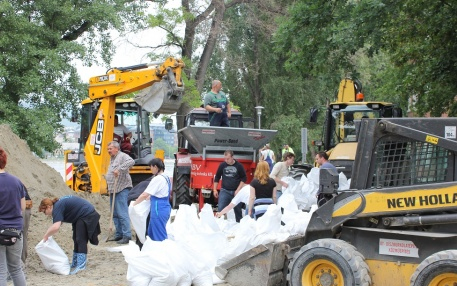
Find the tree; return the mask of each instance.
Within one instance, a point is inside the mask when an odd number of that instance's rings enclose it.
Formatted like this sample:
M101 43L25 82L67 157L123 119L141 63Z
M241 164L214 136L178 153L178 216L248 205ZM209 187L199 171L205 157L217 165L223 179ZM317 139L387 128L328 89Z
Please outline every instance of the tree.
M454 79L457 72L457 32L455 28L457 21L455 14L457 7L453 1L435 1L417 0L396 1L392 0L374 1L370 0L352 1L320 1L303 0L297 2L290 7L290 15L285 17L277 34L277 50L287 55L287 67L291 70L298 70L299 66L316 76L334 76L340 74L350 74L358 78L360 69L357 59L361 55L367 56L372 62L373 69L370 76L373 84L369 90L379 98L393 98L400 101L405 109L407 104L412 98L414 105L410 107L420 115L430 112L432 116L440 116L444 111L455 116L457 109L455 98L457 91L457 83ZM379 59L384 59L383 64L379 65Z
M61 130L61 118L69 116L83 98L87 96L86 84L82 83L74 66L73 59L81 59L88 65L95 63L99 56L106 65L110 62L114 46L111 42L109 30L114 29L123 30L141 26L146 6L144 2L122 0L104 1L80 0L76 1L60 0L51 0L21 1L12 0L8 1L0 1L0 31L2 35L0 39L0 123L9 124L14 132L27 141L32 151L40 155L45 151L53 151L59 145L54 141L55 134Z

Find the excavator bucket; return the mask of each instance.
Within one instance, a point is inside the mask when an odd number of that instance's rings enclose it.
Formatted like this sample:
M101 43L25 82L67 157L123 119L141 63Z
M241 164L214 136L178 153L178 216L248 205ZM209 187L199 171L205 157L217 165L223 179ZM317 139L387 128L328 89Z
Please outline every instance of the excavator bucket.
M135 101L144 109L149 112L159 114L172 114L177 112L182 102L183 87L179 87L171 82L167 79L164 79L159 82L154 83L153 85L138 92L134 98Z
M288 269L289 261L304 243L305 236L301 235L296 235L290 237L287 241L278 243L272 243L265 245L259 245L220 265L215 268L215 273L219 278L224 280L231 285L244 286L251 286L255 280L255 285L262 286L267 286L286 285L285 279Z

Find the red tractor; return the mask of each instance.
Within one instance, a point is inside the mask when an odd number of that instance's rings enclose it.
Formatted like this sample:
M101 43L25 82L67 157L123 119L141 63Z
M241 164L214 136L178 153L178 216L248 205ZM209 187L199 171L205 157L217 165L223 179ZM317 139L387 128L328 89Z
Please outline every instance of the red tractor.
M180 204L187 204L198 203L200 210L205 203L210 203L215 209L217 205L217 201L213 196L212 192L214 177L220 163L224 161L224 151L229 149L233 151L235 155L235 159L243 165L246 171L248 184L252 180L258 159L258 150L272 139L278 131L259 129L243 128L243 120L242 115L239 111L232 110L232 115L230 119L230 127L221 127L209 126L207 111L202 108L196 108L187 117L186 124L188 126L178 131L182 138L179 149L175 156L175 162L173 180L173 207L177 209Z

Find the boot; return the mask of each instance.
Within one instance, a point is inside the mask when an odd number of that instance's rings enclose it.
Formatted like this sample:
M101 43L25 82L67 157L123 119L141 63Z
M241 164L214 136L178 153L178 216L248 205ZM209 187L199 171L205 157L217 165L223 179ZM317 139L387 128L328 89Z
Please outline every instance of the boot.
M70 267L73 268L77 266L77 253L74 252L73 254L72 261Z
M86 268L86 264L87 254L83 253L76 253L77 264L75 268L70 272L70 276L71 275L75 274L81 270L83 270Z

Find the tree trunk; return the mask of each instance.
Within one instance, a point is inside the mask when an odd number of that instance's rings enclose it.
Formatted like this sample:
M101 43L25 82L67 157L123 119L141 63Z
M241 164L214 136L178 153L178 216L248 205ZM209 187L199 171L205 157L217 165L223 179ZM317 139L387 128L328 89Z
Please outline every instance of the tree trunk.
M214 0L213 2L215 5L214 14L209 35L199 62L197 72L195 77L197 85L197 90L202 91L206 73L211 57L215 48L216 42L220 34L224 15L226 7L223 0Z

